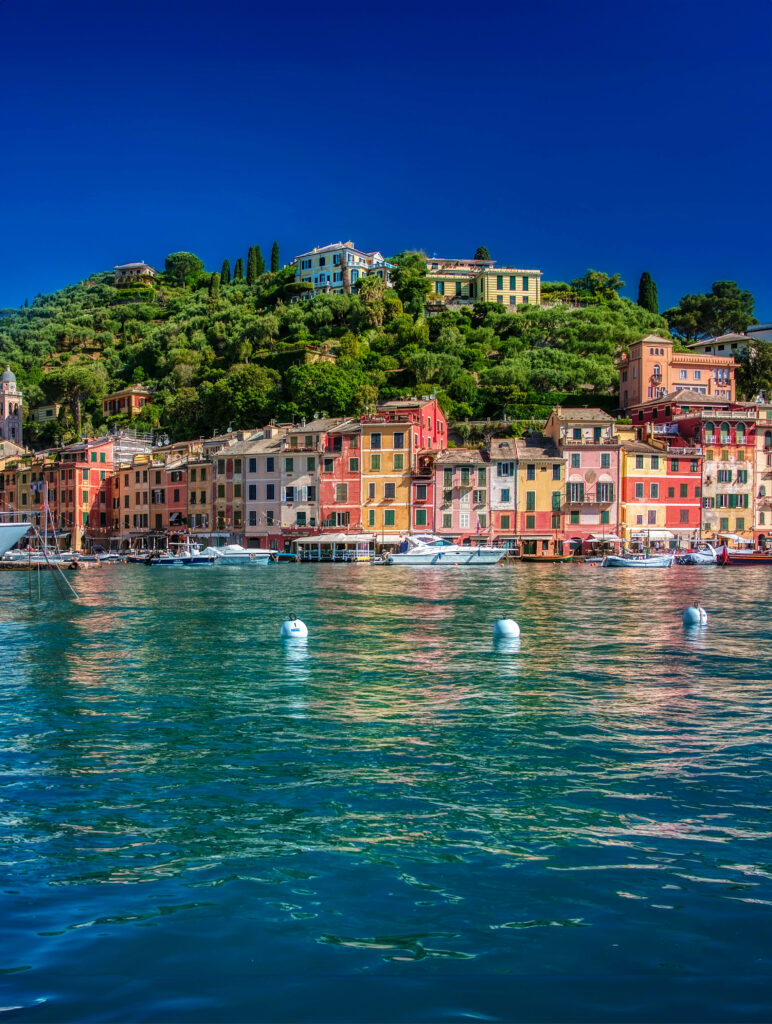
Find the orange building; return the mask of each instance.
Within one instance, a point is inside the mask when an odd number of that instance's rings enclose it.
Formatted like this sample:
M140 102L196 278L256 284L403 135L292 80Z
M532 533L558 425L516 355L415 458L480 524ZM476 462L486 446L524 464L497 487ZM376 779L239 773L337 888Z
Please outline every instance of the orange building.
M657 336L650 335L631 346L628 354L622 356L619 366L620 374L620 406L626 410L662 396L684 390L712 396L732 402L735 400L735 359L731 356L673 351L673 342Z
M147 404L152 404L152 391L140 385L133 385L105 397L102 401L102 410L105 417L120 415L136 416Z

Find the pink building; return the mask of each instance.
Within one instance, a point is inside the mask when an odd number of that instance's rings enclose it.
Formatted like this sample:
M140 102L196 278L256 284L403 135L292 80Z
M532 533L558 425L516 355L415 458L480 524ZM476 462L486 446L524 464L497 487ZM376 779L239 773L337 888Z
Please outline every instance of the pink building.
M558 406L552 413L547 423L544 435L551 437L565 460L564 530L566 538L574 550L579 551L599 540L618 535L618 518L621 444L615 433L614 419L602 410L595 408L565 409Z
M474 538L489 539L490 523L489 487L490 465L489 452L476 449L453 448L442 452L436 458L434 474L435 508L435 533L458 542L469 542Z

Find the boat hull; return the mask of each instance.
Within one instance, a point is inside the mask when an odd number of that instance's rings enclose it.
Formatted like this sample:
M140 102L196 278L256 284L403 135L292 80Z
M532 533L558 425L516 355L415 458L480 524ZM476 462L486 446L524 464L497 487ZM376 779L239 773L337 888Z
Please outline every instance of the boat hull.
M673 555L654 556L642 557L638 558L613 555L608 555L603 561L602 566L608 568L668 568L672 566L674 559Z
M730 550L726 547L722 547L718 553L718 564L726 566L772 565L772 552L739 552Z
M505 550L470 548L468 552L466 550L454 551L411 552L397 553L389 556L387 563L391 565L444 567L476 566L497 565L506 554Z
M272 556L270 552L253 551L252 552L247 551L243 553L219 555L216 560L219 565L230 566L244 566L267 565L270 561Z

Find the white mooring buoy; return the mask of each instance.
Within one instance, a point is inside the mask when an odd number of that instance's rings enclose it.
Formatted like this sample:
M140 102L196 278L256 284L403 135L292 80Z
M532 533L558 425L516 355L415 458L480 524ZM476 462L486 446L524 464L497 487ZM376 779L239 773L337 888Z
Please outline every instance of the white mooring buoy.
M281 626L280 635L281 639L304 639L308 637L308 629L303 621L292 616L289 619L284 621Z
M520 636L520 626L512 619L505 618L495 621L493 628L493 634L495 638L512 638Z
M683 613L682 621L685 626L697 626L706 625L708 620L708 615L705 609L700 606L696 601L693 606L688 607Z

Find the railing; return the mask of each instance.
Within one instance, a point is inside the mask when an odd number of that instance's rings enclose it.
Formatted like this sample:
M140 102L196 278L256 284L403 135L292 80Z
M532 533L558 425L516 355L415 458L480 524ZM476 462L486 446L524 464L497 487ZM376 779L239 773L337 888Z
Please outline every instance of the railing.
M662 454L664 457L671 456L679 456L702 455L703 451L702 447L679 447L677 448L671 447L663 450Z

